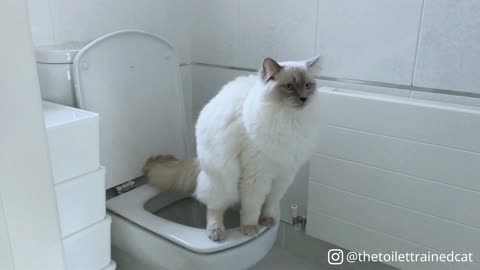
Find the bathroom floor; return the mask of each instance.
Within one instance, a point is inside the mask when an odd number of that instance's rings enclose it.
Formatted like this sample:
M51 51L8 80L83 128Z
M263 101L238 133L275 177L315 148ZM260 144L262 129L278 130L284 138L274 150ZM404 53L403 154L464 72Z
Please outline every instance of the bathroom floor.
M333 269L338 270L393 270L397 268L382 264L365 263L365 264L346 264L339 266L328 265L326 255L322 256L326 263L313 262L292 254L286 250L275 245L270 252L265 257L265 258L255 265L251 270L289 270L293 269L300 270L329 270Z
M274 246L270 252L256 265L251 270L288 270L292 269L303 270L318 270L319 268L314 264L306 261L298 257L291 254L287 251L276 246Z

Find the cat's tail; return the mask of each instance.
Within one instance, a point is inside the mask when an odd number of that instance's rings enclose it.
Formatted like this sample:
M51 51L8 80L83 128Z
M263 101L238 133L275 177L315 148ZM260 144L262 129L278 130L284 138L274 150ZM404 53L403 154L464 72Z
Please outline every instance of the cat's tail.
M199 163L197 159L187 160L180 160L171 155L159 155L147 159L143 168L144 175L147 177L148 182L156 186L162 191L166 191L184 194L192 194L195 189L198 175L200 171Z

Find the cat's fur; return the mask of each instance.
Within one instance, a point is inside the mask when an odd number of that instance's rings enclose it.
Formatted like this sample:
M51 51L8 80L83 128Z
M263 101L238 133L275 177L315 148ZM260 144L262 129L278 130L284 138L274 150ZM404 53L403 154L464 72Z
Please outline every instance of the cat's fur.
M225 85L222 89L201 111L196 126L198 164L194 161L180 161L170 157L161 156L147 161L144 171L150 182L166 190L193 192L194 196L207 206L207 230L209 238L215 241L219 241L225 238L225 228L223 224L223 214L227 208L240 203L241 230L244 234L252 236L258 233L258 224L272 226L279 219L279 202L301 166L309 159L315 147L318 132L316 123L318 104L315 81L312 72L318 58L300 62L289 62L279 63L267 57L264 61L260 74L237 78Z

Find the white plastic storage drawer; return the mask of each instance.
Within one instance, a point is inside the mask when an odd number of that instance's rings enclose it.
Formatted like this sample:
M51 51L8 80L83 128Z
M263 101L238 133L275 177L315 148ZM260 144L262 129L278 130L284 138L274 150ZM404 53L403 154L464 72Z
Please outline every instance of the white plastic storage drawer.
M110 240L110 233L111 219L108 215L105 219L91 226L64 239L64 246L66 270L90 270L102 269L106 267L111 263Z
M47 133L49 149L55 184L65 180L94 170L99 167L99 130L98 115L94 113L85 111L70 107L44 101L43 106L45 122Z
M88 173L61 183L55 186L57 200L57 204L60 220L62 235L64 237L72 233L95 223L103 219L106 215L105 196L105 172L104 168L100 168L95 171Z

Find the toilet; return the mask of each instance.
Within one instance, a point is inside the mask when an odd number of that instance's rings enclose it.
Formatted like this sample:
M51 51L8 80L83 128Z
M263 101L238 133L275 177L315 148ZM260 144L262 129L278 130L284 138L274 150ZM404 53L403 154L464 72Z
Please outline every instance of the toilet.
M227 234L225 241L217 242L210 241L205 230L205 206L190 197L160 192L148 184L137 184L143 182L141 170L145 158L160 153L173 154L181 158L189 157L188 150L186 111L182 91L178 58L172 46L163 39L141 31L119 31L100 38L88 44L74 43L58 46L36 47L37 63L43 99L99 113L100 119L100 162L106 169L106 189L131 185L133 180L138 187L122 193L108 200L107 207L112 219L112 245L119 269L122 269L122 261L136 260L149 269L248 269L264 257L274 244L279 225L270 228L262 227L257 237L248 237L240 233L238 211L230 210L224 215Z

